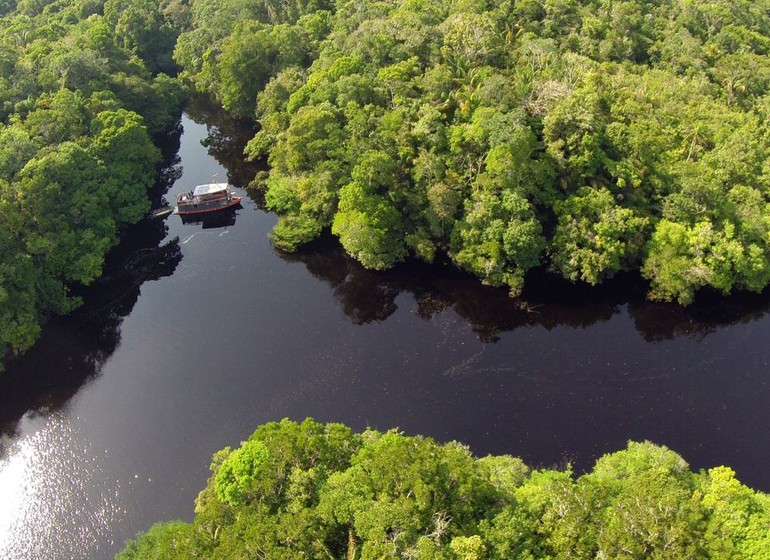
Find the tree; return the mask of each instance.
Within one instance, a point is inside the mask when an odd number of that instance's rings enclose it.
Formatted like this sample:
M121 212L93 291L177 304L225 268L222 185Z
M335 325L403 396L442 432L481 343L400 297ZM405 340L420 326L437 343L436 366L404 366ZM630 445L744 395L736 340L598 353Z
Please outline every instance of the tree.
M32 137L39 137L44 144L58 144L66 141L77 140L86 135L89 118L86 108L84 99L81 93L67 89L61 89L53 95L44 95L37 99L34 109L28 113L23 125Z
M195 541L193 533L193 527L189 524L181 522L170 522L155 525L148 531L140 535L134 540L128 543L124 549L116 556L116 560L143 560L151 558L158 560L178 560L191 557L195 550L194 545Z
M25 240L25 249L39 266L52 278L67 281L75 281L85 284L92 282L100 273L104 254L117 242L116 224L112 216L103 210L110 207L108 194L102 187L107 178L107 169L101 166L98 160L81 147L73 143L63 143L55 149L29 162L20 175L18 187L22 197L19 202L21 210L28 218Z
M333 158L342 148L342 130L339 116L336 110L329 104L322 104L317 106L309 106L300 108L293 117L287 133L285 146L286 152L283 160L274 162L281 168L284 164L289 172L297 173L311 171L324 160Z
M29 160L33 158L37 153L38 147L33 139L28 132L18 125L14 125L7 127L0 125L0 178L4 179L8 181L13 181Z
M545 239L533 208L527 200L515 192L505 191L498 193L485 189L476 189L466 203L464 217L456 223L452 236L451 253L454 262L477 275L486 283L495 286L507 286L514 295L518 295L523 287L525 271L539 265L541 253L545 247Z
M372 432L364 434L364 444L352 461L348 471L330 476L321 497L318 508L325 520L340 524L348 530L352 541L361 541L361 558L397 557L418 548L421 535L426 535L438 545L447 545L454 535L461 535L476 524L477 508L492 492L490 485L483 479L467 449L457 444L440 446L430 439L404 436L395 432L380 434Z
M575 195L553 204L558 223L550 246L551 266L566 278L573 281L580 280L594 285L622 270L629 270L640 258L649 220L630 209L619 206L607 189L594 189L584 186Z
M646 443L630 443L626 450L602 457L585 479L589 486L598 482L605 490L599 524L605 530L597 533L597 555L605 554L612 558L621 555L661 558L703 558L698 538L702 533L704 513L700 505L697 484L686 463L681 457L665 448Z
M500 45L493 20L487 14L464 13L460 12L452 15L440 26L444 36L441 52L444 59L455 71L459 76L466 76L471 68L482 66L498 53Z
M260 477L264 476L260 471L265 467L269 454L267 447L261 441L250 441L245 443L237 450L231 453L226 449L227 456L216 471L215 480L215 486L217 497L223 502L232 506L243 505L252 499L251 495L257 492L251 488L256 487Z
M543 118L543 138L548 153L557 163L564 179L563 188L583 186L586 182L602 174L607 157L603 146L604 120L600 91L589 77L585 86L555 101L553 106Z
M154 166L160 161L160 155L156 147L152 144L142 120L137 114L122 109L118 111L104 111L94 119L91 126L94 137L89 149L110 172L110 178L104 182L103 188L108 194L108 205L119 223L135 223L145 215L150 207L145 193L154 184L155 174Z
M231 35L224 40L221 53L218 59L218 73L220 80L217 91L224 108L236 115L249 117L255 114L257 94L264 89L271 76L286 68L301 65L305 60L307 48L307 40L296 28L285 25L267 27L258 23L252 22L237 26Z
M389 268L406 255L404 240L404 227L400 214L388 197L395 189L394 174L394 161L381 152L370 152L363 157L361 162L353 169L353 181L341 189L338 209L332 225L332 232L340 238L340 242L347 252L367 267L380 270Z
M176 68L171 56L178 33L166 19L158 0L106 0L104 7L104 16L106 21L113 26L117 44L141 57L152 73L173 73Z

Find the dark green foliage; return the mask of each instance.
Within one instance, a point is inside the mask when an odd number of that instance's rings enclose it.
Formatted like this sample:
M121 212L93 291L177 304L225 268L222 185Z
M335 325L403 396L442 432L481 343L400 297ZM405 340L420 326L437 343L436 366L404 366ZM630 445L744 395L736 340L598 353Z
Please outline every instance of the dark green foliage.
M375 269L388 269L406 254L403 236L403 226L401 218L391 194L396 190L397 165L385 152L369 151L352 172L353 181L341 189L338 209L332 225L332 232L337 235L348 253L352 255L367 267Z
M392 3L356 0L282 5L228 1L216 11L208 0L191 1L192 27L180 36L175 55L187 78L236 114L257 117L262 128L246 150L250 157L267 156L271 167L267 198L282 217L272 239L289 251L330 226L348 252L369 268L387 268L410 254L429 261L440 251L490 284L506 286L517 295L527 270L542 263L570 280L597 284L621 270L639 270L651 282L650 298L688 303L699 288L762 290L770 281L770 243L766 234L770 185L767 165L770 113L770 5L767 1L550 1L459 2L414 0ZM370 193L353 176L372 151L383 154L394 166L391 182Z
M158 0L105 0L103 9L105 21L113 31L116 44L141 58L151 73L173 73L176 68L171 56L179 32L162 10L162 3Z
M524 197L514 192L495 193L480 189L475 191L466 202L465 215L455 226L451 253L456 263L480 277L484 282L494 286L508 286L515 296L522 290L526 270L539 264L540 254L545 246L542 230L532 206Z
M591 284L597 284L605 277L629 268L638 258L644 243L648 218L639 216L633 209L621 207L606 188L595 189L583 187L574 196L556 203L554 209L558 220L553 240L552 267L557 270L565 277L574 281L579 279Z
M122 228L143 218L149 209L147 190L154 184L159 154L149 138L175 123L185 94L180 82L163 74L153 77L151 71L174 68L168 65L174 36L158 3L151 0L86 1L20 2L16 10L1 8L0 29L0 256L0 356L25 350L36 340L41 322L51 315L69 312L80 302L68 294L73 283L88 284L100 276L105 253L117 243Z
M322 425L308 419L300 424L286 420L261 426L238 450L225 449L214 456L211 479L196 501L196 518L191 524L159 524L127 545L117 558L121 560L210 558L221 559L254 558L396 559L400 558L466 560L614 558L761 560L770 546L770 497L743 486L725 466L694 474L678 454L650 443L629 443L627 449L601 457L591 472L576 478L568 471L530 471L520 460L507 456L473 457L467 448L455 442L441 445L429 438L406 436L397 431L353 433L339 424Z

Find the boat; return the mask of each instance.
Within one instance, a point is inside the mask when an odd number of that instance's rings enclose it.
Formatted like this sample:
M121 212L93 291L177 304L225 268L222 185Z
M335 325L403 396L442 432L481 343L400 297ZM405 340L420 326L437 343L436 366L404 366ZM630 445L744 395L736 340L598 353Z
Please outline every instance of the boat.
M177 206L176 213L182 216L189 216L219 211L239 206L242 198L232 193L232 186L227 183L208 183L195 186L193 190L177 194Z

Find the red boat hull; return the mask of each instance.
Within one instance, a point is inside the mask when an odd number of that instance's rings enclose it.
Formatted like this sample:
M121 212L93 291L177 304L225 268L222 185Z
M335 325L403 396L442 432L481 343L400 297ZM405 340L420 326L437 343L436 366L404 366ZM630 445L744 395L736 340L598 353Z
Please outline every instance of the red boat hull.
M210 206L187 204L180 204L177 208L177 213L181 216L186 216L206 214L234 208L240 205L242 197L238 196L232 196L232 198L224 203L214 206Z

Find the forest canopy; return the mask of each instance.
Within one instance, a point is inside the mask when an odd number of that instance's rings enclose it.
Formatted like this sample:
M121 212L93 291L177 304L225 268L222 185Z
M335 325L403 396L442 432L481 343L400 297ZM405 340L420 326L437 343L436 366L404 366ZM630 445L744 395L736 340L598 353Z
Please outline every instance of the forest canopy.
M177 119L184 94L183 81L214 97L231 114L258 121L260 128L247 147L247 158L266 158L270 169L256 178L269 208L281 216L271 235L277 247L290 251L328 231L365 267L384 270L411 256L428 261L444 255L488 284L521 294L529 269L544 267L568 280L596 285L622 271L638 272L649 281L649 298L689 304L700 289L762 291L770 282L770 61L770 0L501 0L297 0L289 3L270 0L0 0L0 346L1 354L29 348L46 317L71 310L79 302L69 294L72 284L89 284L100 274L104 255L117 241L123 228L144 216L158 156L151 139Z
M214 455L209 482L196 501L194 522L160 523L127 544L117 560L167 560L197 558L237 560L249 558L366 560L370 559L477 560L609 558L764 560L770 547L770 497L741 485L732 470L723 466L695 473L677 453L651 443L629 443L626 449L600 457L591 472L576 477L570 470L530 469L520 459L505 455L475 458L465 446L456 442L440 444L429 438L405 435L399 431L354 433L342 424L321 424L309 419L301 423L285 420L262 425L237 449L226 448Z
M509 0L492 2L483 0L299 0L295 2L190 0L189 18L173 52L185 78L236 115L257 119L262 127L246 149L250 158L267 157L270 175L260 178L270 208L282 215L271 236L278 247L290 251L330 229L349 253L369 268L386 269L410 255L429 261L442 253L486 283L521 293L527 270L542 265L569 280L597 284L621 271L639 271L650 282L649 298L688 304L699 289L760 291L770 283L770 173L767 162L770 103L770 2L766 0Z
M90 284L101 274L105 253L117 244L122 229L146 216L150 206L147 190L155 183L160 153L151 139L177 122L186 93L181 82L165 73L176 71L171 55L177 34L158 2L120 0L26 1L0 4L0 231L0 359L9 352L21 352L33 344L46 317L71 311L80 301L71 295L71 286Z

